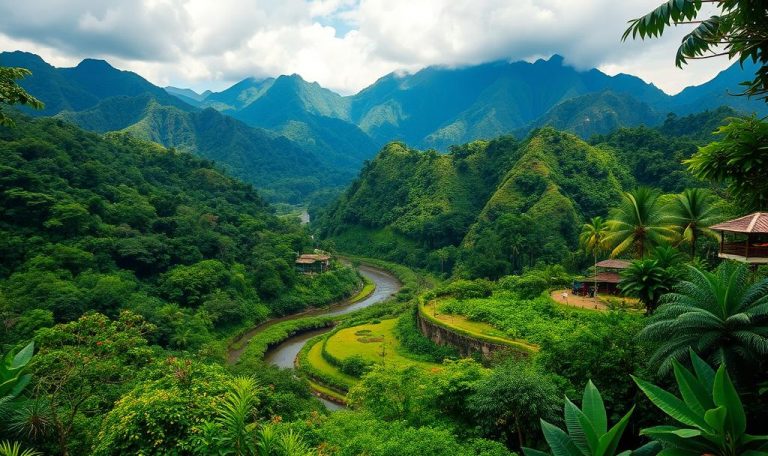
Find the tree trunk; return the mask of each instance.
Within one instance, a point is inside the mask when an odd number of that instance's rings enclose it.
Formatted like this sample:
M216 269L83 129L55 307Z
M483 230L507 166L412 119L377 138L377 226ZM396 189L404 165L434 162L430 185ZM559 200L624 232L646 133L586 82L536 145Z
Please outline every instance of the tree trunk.
M697 238L695 230L692 231L691 244L691 256L692 260L695 260L696 256L696 246Z

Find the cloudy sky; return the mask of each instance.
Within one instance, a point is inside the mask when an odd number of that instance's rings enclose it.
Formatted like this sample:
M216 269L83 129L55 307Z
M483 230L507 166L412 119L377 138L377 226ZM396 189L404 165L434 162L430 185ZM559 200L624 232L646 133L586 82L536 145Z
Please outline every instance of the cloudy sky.
M558 53L565 57L566 63L581 69L596 67L610 74L622 72L636 75L670 93L707 80L729 65L724 58L696 62L682 70L673 65L674 53L686 29L670 30L663 39L623 43L619 41L628 19L641 16L659 4L661 0L195 0L0 0L0 49L33 51L55 66L75 66L83 57L104 58L118 68L133 70L156 84L219 90L248 76L264 77L295 73L344 94L354 93L391 71L413 72L430 65L461 66L496 60L532 60Z

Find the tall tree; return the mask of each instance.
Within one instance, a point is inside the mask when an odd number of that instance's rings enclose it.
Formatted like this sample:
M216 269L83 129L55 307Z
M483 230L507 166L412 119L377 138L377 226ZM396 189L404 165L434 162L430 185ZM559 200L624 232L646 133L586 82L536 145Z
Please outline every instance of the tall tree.
M607 223L610 231L605 240L614 246L610 256L615 257L630 250L638 258L643 258L651 248L664 242L668 242L675 238L675 231L665 220L665 214L659 199L660 191L645 187L640 187L630 192L625 192L621 203L617 207L610 211L610 217Z
M743 372L755 371L768 356L768 278L751 284L748 266L726 261L714 273L690 267L689 279L679 283L672 292L663 296L661 304L649 325L641 332L641 336L659 344L650 360L664 375L670 371L675 360L680 361L689 356L689 347L716 365L725 363L735 378L743 377Z
M744 94L761 98L768 102L768 51L768 6L764 1L746 0L668 0L649 13L639 18L629 21L630 25L623 35L622 41L629 37L642 39L661 36L667 26L672 26L696 24L696 27L683 38L675 59L676 65L680 68L691 60L725 56L730 59L738 58L740 63L747 61L759 62L761 66L756 72L753 80L745 83L747 88ZM705 3L717 9L708 19L697 20L702 8Z
M684 36L676 56L676 65L681 68L688 60L725 56L730 59L737 58L741 64L749 60L759 65L752 80L743 83L746 87L743 95L756 96L768 103L768 6L764 1L746 0L669 0L644 16L630 21L630 25L623 35L623 41L630 36L644 38L661 36L668 25L697 24L691 32ZM724 139L702 148L689 160L685 162L692 173L698 177L719 182L726 182L730 191L740 202L745 210L764 210L768 208L768 162L764 146L768 137L768 125L762 119L753 118L747 119L730 119L729 124L719 129L717 133L725 135ZM708 19L702 20L697 19L705 3L716 10Z
M31 75L30 71L24 68L4 67L0 66L0 125L13 126L14 121L2 112L3 105L12 105L17 104L26 105L38 109L43 109L43 103L28 93L18 85L17 80L25 77Z
M552 380L532 366L522 362L509 362L494 369L490 376L480 381L474 394L468 399L468 407L488 434L503 436L509 448L522 448L526 443L530 444L536 433L536 423L540 420L552 420L558 417L558 398L557 389Z
M598 255L608 250L610 246L607 240L609 232L609 227L602 217L595 215L589 222L584 224L579 238L580 244L587 254L593 254L594 260L594 271L595 275L594 292L595 300L597 297L597 259Z
M768 155L765 148L768 143L768 123L754 117L742 119L732 117L729 124L719 128L716 133L723 138L699 149L697 153L684 162L692 173L700 178L725 183L729 192L745 210L763 210L768 209Z
M680 232L682 241L689 242L691 257L695 258L697 240L703 235L715 236L714 232L707 228L719 220L721 213L713 202L714 197L707 189L695 188L686 189L681 193L676 195L666 208L668 219Z

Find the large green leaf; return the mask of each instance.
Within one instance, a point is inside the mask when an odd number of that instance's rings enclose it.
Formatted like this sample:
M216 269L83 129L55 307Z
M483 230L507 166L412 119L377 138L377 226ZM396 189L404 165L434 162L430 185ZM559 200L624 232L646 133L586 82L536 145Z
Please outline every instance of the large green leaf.
M610 456L614 454L618 446L620 440L632 414L635 408L634 405L616 425L615 425L606 433L600 436L598 450L593 454L596 456Z
M700 456L701 454L694 451L690 451L684 450L677 448L664 448L659 452L657 456Z
M711 390L706 390L705 385L701 382L689 371L685 368L677 361L673 361L673 368L679 389L685 403L693 412L699 415L703 415L705 411L714 407L714 404L711 395Z
M11 368L16 369L26 366L32 358L34 351L34 340L26 346L17 353L13 359L11 366Z
M704 417L706 422L714 429L717 434L724 434L724 430L727 414L727 410L724 406L720 406L706 411Z
M607 418L604 404L601 396L598 390L590 379L585 388L582 401L582 410L591 423L596 435L599 436L607 432Z
M725 407L727 411L726 420L726 425L731 433L733 439L737 439L746 431L746 418L742 403L739 396L728 375L724 365L721 365L716 373L713 390L713 397L715 405Z
M669 416L682 423L691 426L695 426L705 431L711 430L702 415L698 415L691 410L685 403L670 393L648 382L632 376L634 381L652 402Z
M652 441L631 452L632 456L656 456L661 449L661 443L654 441Z
M686 439L701 436L702 434L701 430L697 429L681 428L674 427L668 426L657 426L652 428L643 429L643 434L651 436L656 437L666 434L671 434Z
M579 450L567 434L561 429L543 420L541 420L542 431L548 444L554 456L581 456L581 452Z
M566 397L564 411L565 421L569 436L578 449L586 456L591 456L592 452L597 446L597 438L591 425L585 415ZM580 416L584 416L584 420L580 420Z

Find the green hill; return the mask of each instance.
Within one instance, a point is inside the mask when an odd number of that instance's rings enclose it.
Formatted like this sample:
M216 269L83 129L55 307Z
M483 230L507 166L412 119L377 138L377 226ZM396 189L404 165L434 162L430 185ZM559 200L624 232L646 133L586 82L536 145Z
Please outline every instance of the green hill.
M46 104L44 111L29 111L30 115L55 115L88 130L102 133L119 131L216 161L231 173L259 187L265 197L271 200L296 204L304 202L312 193L334 191L348 182L368 155L360 155L355 151L375 150L368 138L354 126L335 119L309 119L297 129L293 123L271 131L246 125L213 109L200 109L182 101L177 96L189 98L194 92L177 89L172 94L150 83L135 73L115 69L104 61L85 60L73 68L54 68L32 53L14 52L0 54L0 63L29 68L34 75L21 81L22 85ZM327 122L344 124L332 135L322 136ZM208 94L201 100L214 102L222 94ZM202 106L202 102L190 99L190 103Z
M312 192L341 185L350 179L342 173L329 169L312 154L289 140L269 131L251 127L211 109L188 111L159 103L152 95L145 94L134 97L115 97L104 100L92 108L78 112L63 112L57 116L90 130L98 132L121 131L129 133L138 138L151 141L215 161L231 173L263 189L263 195L272 200L299 203Z
M95 310L114 317L127 308L140 313L162 328L155 342L180 348L195 347L211 339L209 332L261 321L269 314L293 313L311 304L320 305L339 298L356 286L356 275L344 268L316 281L294 272L295 252L310 248L312 241L297 222L279 218L250 185L232 178L206 160L140 140L126 133L110 133L103 138L56 119L32 120L20 117L15 128L0 127L0 258L0 312L9 323L0 334L0 345L6 337L26 339L35 328L78 318L84 312Z
M606 136L594 136L588 143L574 135L547 127L536 130L523 142L506 137L452 147L448 154L410 149L402 143L390 143L370 162L342 196L324 209L311 208L320 235L331 241L336 248L363 255L379 257L441 272L452 272L461 276L495 278L540 262L561 263L577 248L577 237L581 224L589 217L606 214L620 198L620 192L638 185L651 185L670 193L703 185L687 173L682 163L699 146L712 140L711 128L735 112L727 107L717 110L684 117L669 116L661 127L622 128Z
M532 129L549 126L559 130L571 132L583 138L588 138L596 134L608 134L622 127L632 127L642 125L653 126L659 124L661 120L661 116L647 104L639 101L630 95L606 91L596 94L584 95L567 100L555 106L522 132L526 133Z

